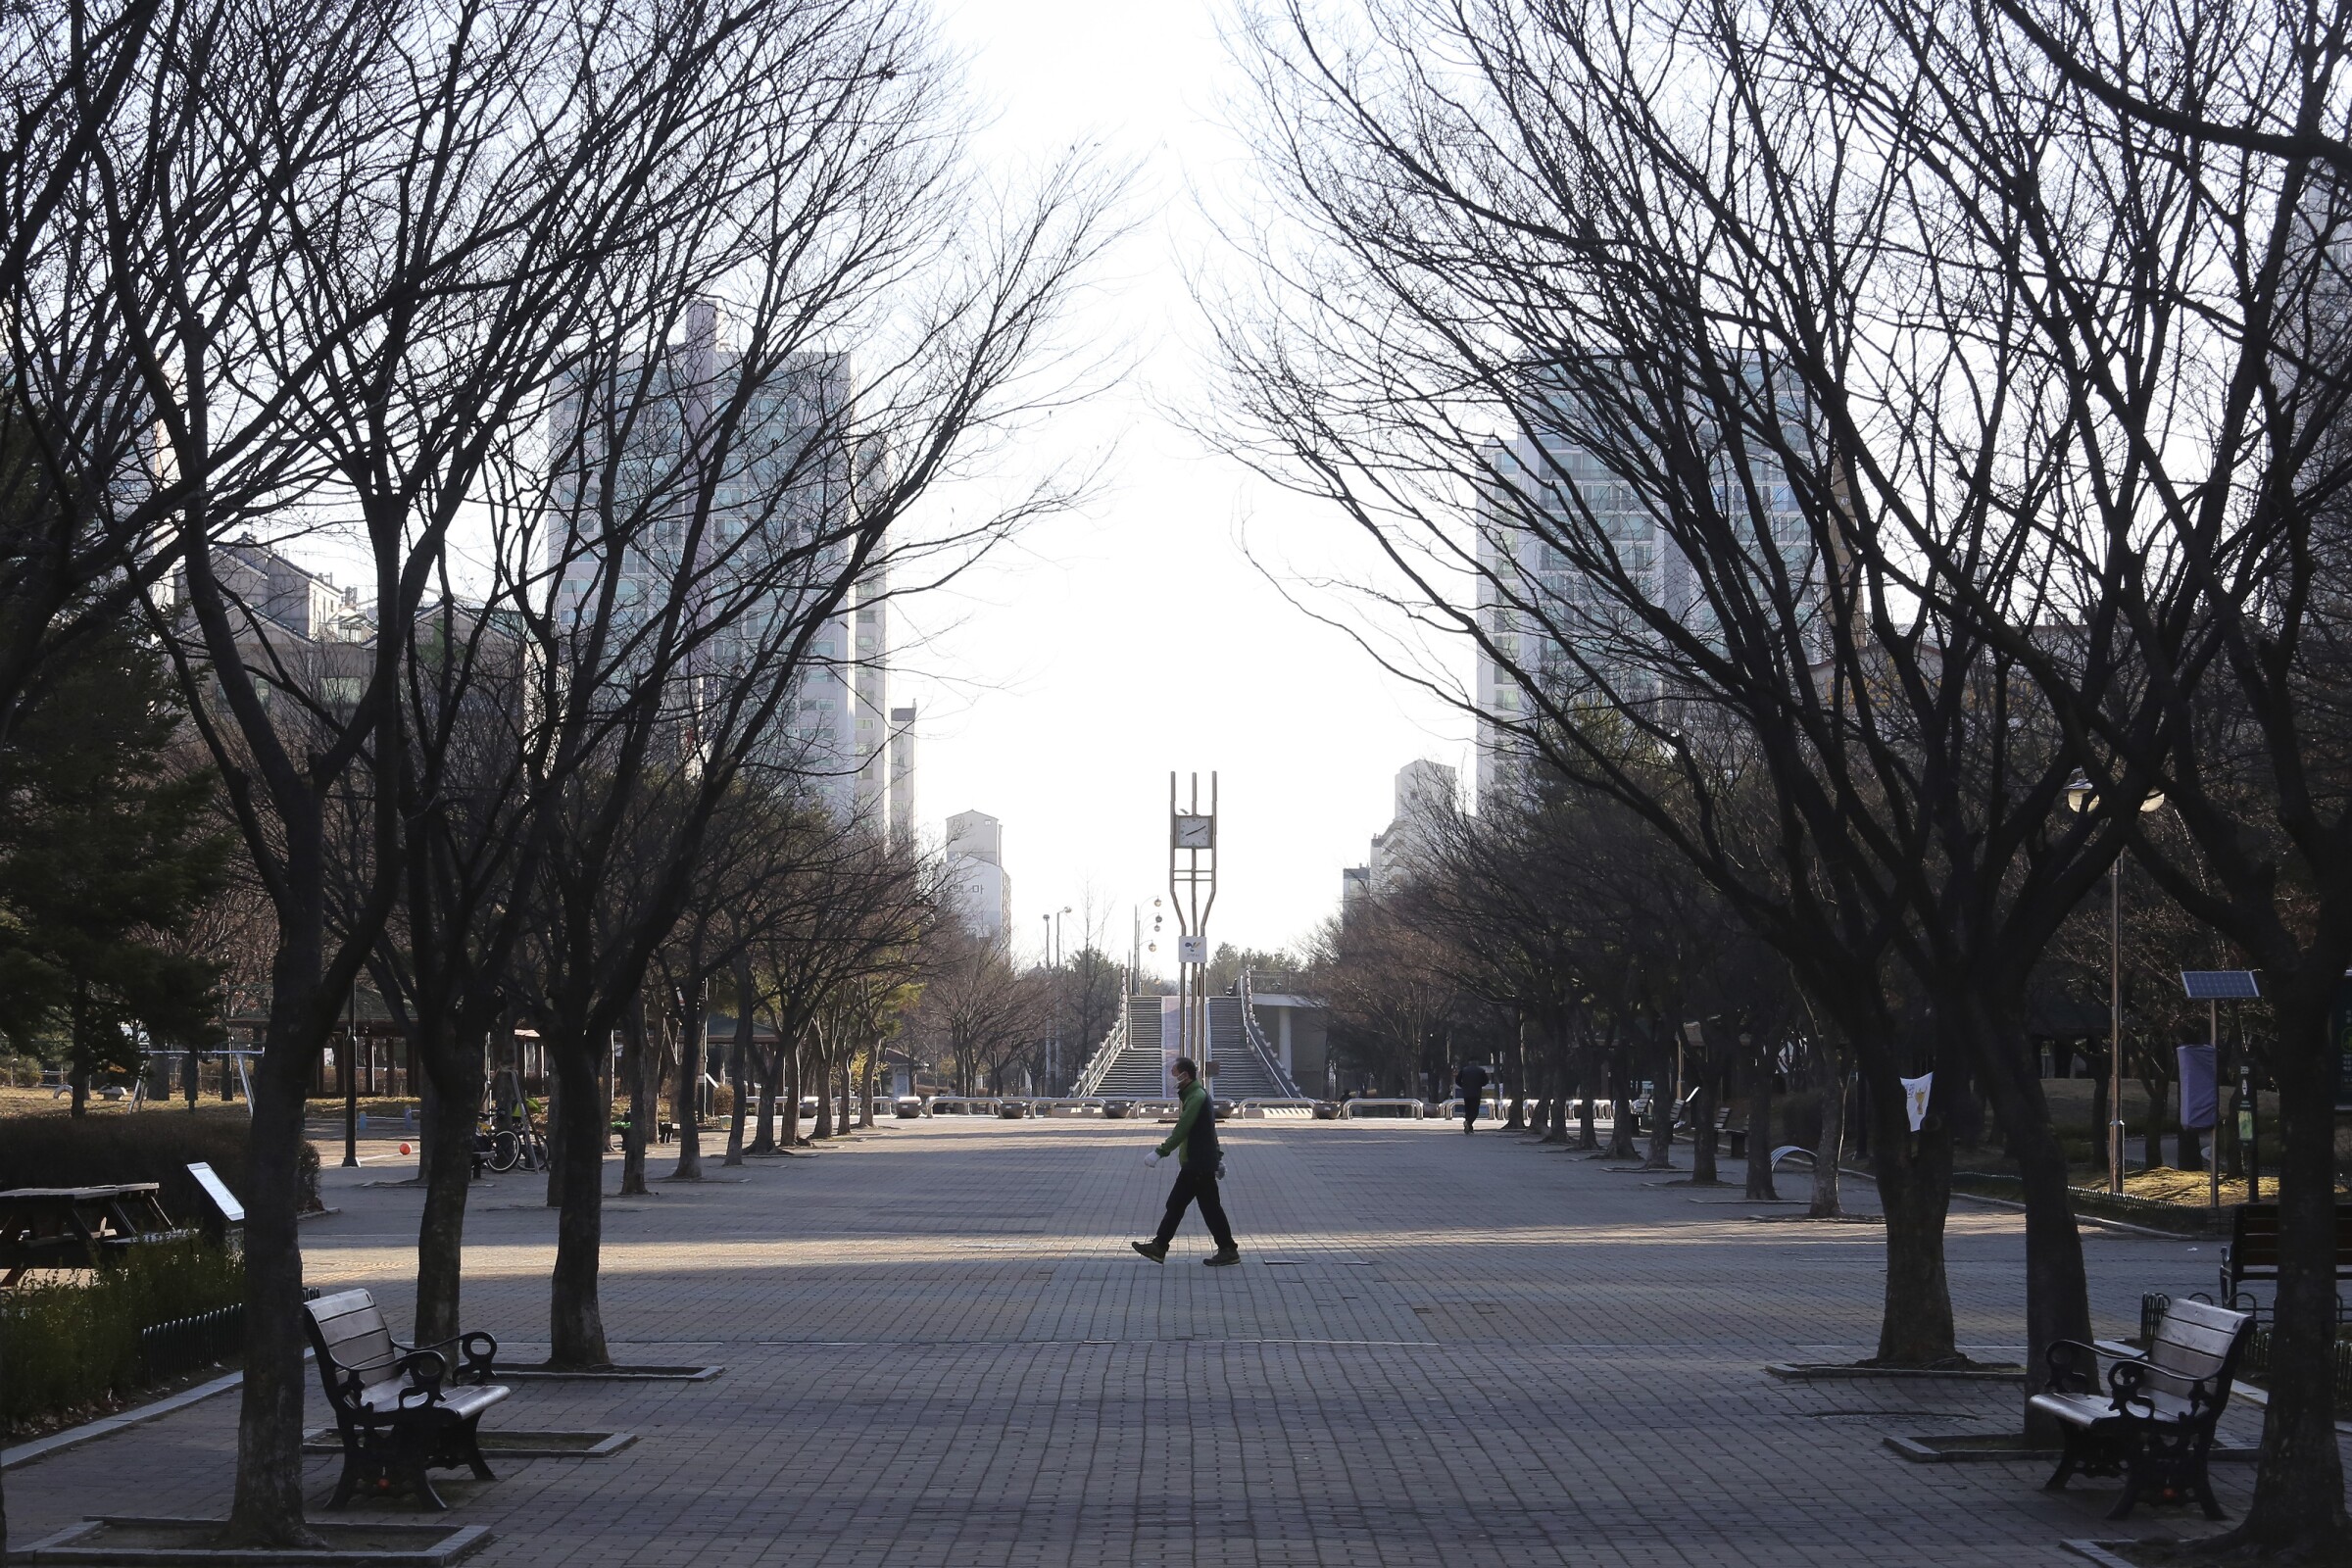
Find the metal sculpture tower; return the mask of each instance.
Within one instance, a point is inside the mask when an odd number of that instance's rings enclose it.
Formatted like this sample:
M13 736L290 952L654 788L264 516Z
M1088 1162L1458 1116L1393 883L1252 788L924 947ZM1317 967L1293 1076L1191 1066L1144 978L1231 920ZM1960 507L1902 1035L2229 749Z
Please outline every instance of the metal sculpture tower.
M1211 771L1206 811L1201 810L1199 774L1191 775L1189 798L1183 808L1178 806L1177 773L1170 772L1170 902L1179 924L1178 966L1180 984L1178 1053L1200 1062L1203 1081L1213 1072L1209 1038L1206 982L1208 951L1206 930L1216 892L1217 773Z

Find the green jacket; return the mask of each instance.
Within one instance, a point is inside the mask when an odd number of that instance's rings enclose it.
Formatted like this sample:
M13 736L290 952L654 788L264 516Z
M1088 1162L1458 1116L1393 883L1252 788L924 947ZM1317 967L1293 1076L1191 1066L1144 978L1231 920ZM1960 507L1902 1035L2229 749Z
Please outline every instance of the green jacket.
M1210 1099L1205 1088L1198 1079L1182 1091L1180 1114L1171 1135L1157 1148L1161 1155L1175 1153L1181 1163L1187 1163L1196 1145L1212 1157L1215 1151L1214 1112L1207 1109Z

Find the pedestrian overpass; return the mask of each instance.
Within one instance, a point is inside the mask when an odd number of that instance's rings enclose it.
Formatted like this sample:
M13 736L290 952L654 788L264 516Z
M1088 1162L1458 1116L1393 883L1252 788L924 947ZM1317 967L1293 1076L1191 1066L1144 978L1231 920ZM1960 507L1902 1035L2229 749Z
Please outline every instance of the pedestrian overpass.
M1147 1101L1173 1099L1176 1093L1169 1069L1178 1056L1188 1054L1214 1063L1213 1092L1220 1101L1307 1100L1323 1087L1321 1009L1294 996L1256 993L1247 973L1234 994L1209 997L1206 1052L1181 1041L1180 1000L1173 996L1133 994L1070 1092L1077 1098ZM1313 1015L1301 1027L1301 1013Z

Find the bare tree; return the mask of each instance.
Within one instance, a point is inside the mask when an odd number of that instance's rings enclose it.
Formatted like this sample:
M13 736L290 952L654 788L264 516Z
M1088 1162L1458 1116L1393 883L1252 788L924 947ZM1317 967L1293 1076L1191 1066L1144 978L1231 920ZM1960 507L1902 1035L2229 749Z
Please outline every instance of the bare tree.
M2018 1146L2029 1198L2029 1343L2084 1333L2088 1312L2065 1172L2015 1000L2048 934L2122 847L2114 822L2062 809L2079 744L2015 655L1965 617L1918 606L1915 531L1935 539L1949 572L2011 585L2061 640L2085 690L2122 681L2114 629L2039 571L2033 535L1947 475L2028 452L2064 416L2065 387L2040 358L2028 302L1984 287L1923 288L1937 217L1917 204L1906 144L1828 74L1790 55L1775 17L1723 7L1377 6L1361 38L1337 39L1296 7L1253 32L1276 183L1313 239L1305 248L1260 244L1272 290L1226 337L1250 423L1238 439L1290 481L1337 502L1379 541L1397 583L1389 608L1474 643L1509 679L1524 717L1493 720L1495 737L1638 811L1785 956L1827 1030L1855 1053L1868 1090L1890 1255L1881 1358L1929 1363L1955 1357L1940 1251L1951 1145L1939 1118L1911 1138L1898 1080L1926 1066L1991 1086ZM1905 1039L1882 968L1891 955L1937 1000L1931 1035ZM2053 475L2032 459L2002 481L2021 497L2044 496Z
M1920 151L1928 203L1953 222L1940 232L1942 276L1980 278L2028 307L2041 372L2069 393L2036 455L2047 482L2021 489L2013 462L1944 472L1948 483L2033 544L2032 575L2056 578L2091 624L2113 625L2121 680L2088 679L2078 650L2050 636L2015 584L1958 570L1948 542L1903 515L1914 586L1974 625L2034 678L2083 756L2095 810L2132 835L2135 857L2189 914L2222 932L2259 969L2279 1032L2269 1061L2281 1104L2280 1256L2271 1403L2252 1507L2231 1544L2325 1554L2345 1540L2344 1479L2333 1432L2333 1125L2328 1025L2352 945L2352 733L2346 726L2345 491L2352 472L2345 410L2346 231L2345 7L2101 6L2016 0L1993 14L1892 2L1825 16L1878 45L1864 52L1813 49L1819 69Z

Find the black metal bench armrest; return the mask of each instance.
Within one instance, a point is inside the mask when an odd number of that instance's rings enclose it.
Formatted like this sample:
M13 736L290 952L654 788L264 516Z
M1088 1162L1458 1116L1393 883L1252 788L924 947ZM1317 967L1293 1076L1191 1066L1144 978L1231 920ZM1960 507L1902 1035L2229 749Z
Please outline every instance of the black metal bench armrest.
M2120 1360L2108 1369L2108 1384L2112 1396L2112 1408L2120 1414L2150 1420L2157 1419L2155 1404L2142 1393L2153 1370L2147 1362L2138 1360Z
M411 1384L400 1392L398 1403L402 1411L431 1407L441 1401L440 1388L447 1376L447 1360L434 1349L415 1350L401 1357L398 1368Z
M2086 1394L2097 1392L2097 1367L2102 1353L2092 1345L2071 1340L2053 1341L2044 1354L2048 1377L2044 1392Z
M441 1355L445 1363L454 1360L459 1364L449 1380L457 1383L487 1385L492 1379L498 1344L494 1336L482 1331L472 1331L427 1346L403 1347L413 1353L430 1351Z
M460 1382L487 1386L492 1380L498 1345L495 1337L484 1331L470 1331L461 1336L458 1343L462 1361L457 1377Z
M357 1368L337 1364L330 1379L330 1391L333 1403L355 1414L366 1410L366 1384Z

